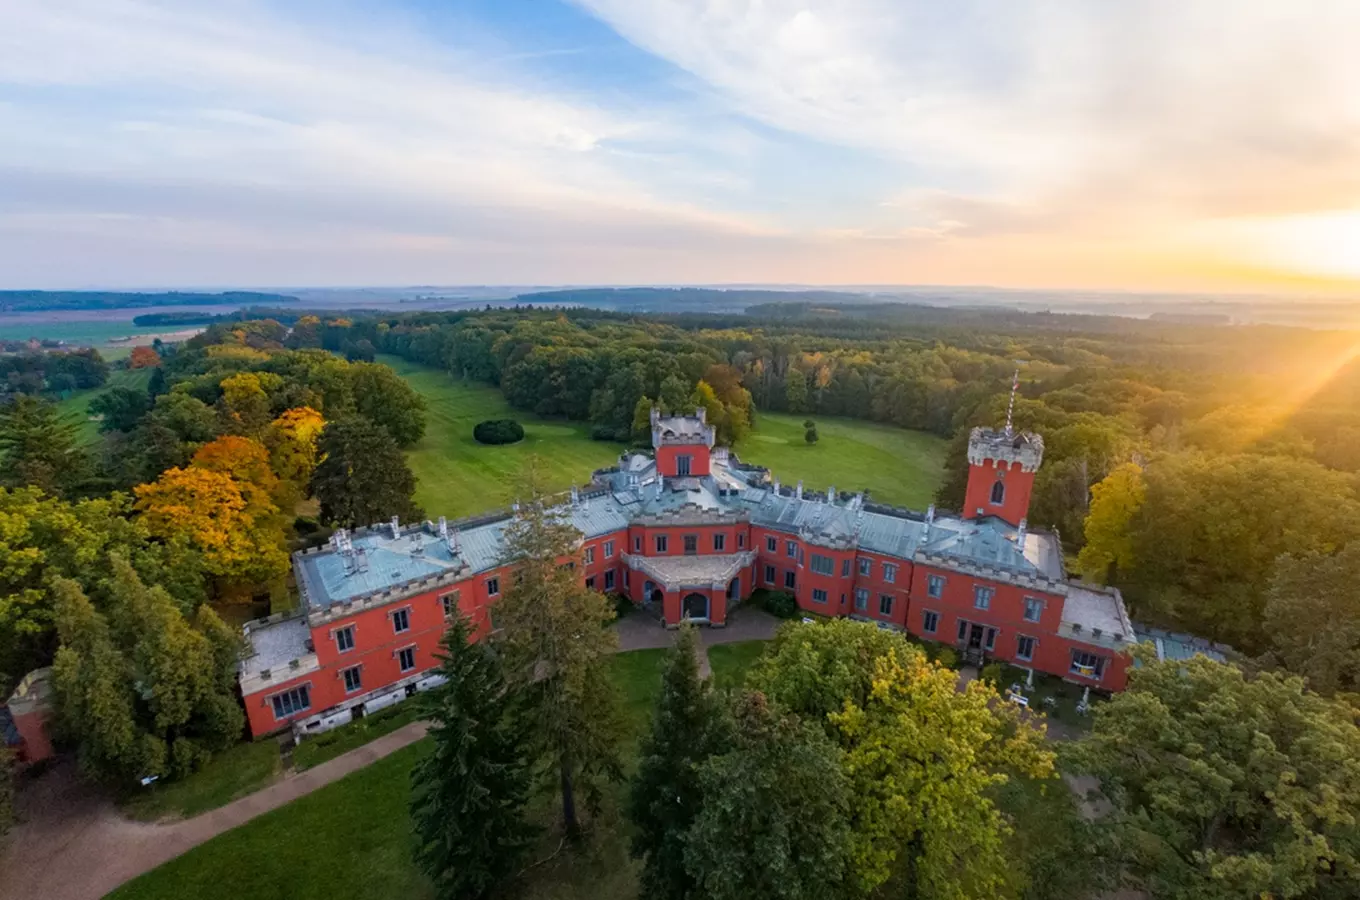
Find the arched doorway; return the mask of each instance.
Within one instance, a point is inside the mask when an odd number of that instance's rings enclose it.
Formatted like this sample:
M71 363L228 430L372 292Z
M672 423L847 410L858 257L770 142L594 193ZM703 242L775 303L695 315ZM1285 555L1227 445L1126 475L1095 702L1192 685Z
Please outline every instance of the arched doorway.
M685 596L682 602L682 617L686 619L708 619L710 614L709 609L709 599L706 595L698 593L692 593Z
M741 585L740 576L732 580L727 587L726 596L729 601L736 601L740 598Z

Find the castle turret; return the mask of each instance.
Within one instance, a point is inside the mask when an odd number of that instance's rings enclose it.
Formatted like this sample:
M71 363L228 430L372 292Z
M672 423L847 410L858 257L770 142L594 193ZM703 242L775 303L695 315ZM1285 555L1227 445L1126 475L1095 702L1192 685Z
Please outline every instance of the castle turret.
M654 406L651 411L652 441L659 474L664 477L708 476L711 470L711 452L715 442L715 429L706 423L706 410L700 406L694 415L676 416L662 416Z
M965 518L996 516L1012 525L1018 525L1027 517L1035 476L1042 461L1044 445L1042 437L1033 433L975 427L970 434L968 449L969 472L963 513Z

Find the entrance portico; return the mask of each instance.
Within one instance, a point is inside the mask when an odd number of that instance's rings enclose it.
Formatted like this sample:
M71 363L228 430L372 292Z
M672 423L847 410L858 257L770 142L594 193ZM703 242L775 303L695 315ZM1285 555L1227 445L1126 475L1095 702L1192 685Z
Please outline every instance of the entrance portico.
M625 555L625 562L635 574L629 580L642 585L648 602L660 598L665 624L675 627L683 621L720 626L725 624L729 607L750 594L752 586L750 571L756 554L748 552L702 556L672 556L650 557L638 555Z

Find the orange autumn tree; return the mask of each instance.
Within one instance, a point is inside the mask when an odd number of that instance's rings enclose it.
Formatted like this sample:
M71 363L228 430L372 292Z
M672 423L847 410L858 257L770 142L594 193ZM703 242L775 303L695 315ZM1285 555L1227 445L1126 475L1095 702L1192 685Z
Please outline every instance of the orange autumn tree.
M257 487L250 503L243 494L242 483L227 473L197 466L167 469L154 483L136 486L137 507L150 534L165 539L181 538L202 554L205 570L222 580L228 589L275 583L286 574L288 563L276 508Z
M129 369L152 368L159 366L160 362L160 356L151 346L139 346L132 349L128 364Z
M273 469L280 479L297 486L299 498L304 493L317 463L317 442L326 422L320 412L307 406L288 409L272 421L267 440Z
M277 500L282 492L280 481L271 467L270 454L264 445L253 439L232 435L224 435L204 445L197 450L191 460L191 466L229 475L237 481L251 514L257 518L278 513ZM265 507L273 507L272 511Z

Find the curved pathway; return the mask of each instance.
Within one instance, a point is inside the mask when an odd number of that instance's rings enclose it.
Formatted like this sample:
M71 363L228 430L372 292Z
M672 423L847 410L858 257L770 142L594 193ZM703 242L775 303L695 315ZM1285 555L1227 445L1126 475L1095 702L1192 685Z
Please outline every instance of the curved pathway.
M121 884L222 833L341 778L423 738L427 725L417 721L307 771L286 777L257 792L191 819L162 823L142 823L125 819L108 799L93 793L79 781L69 764L45 775L25 799L26 821L14 829L0 856L0 900L96 900Z

